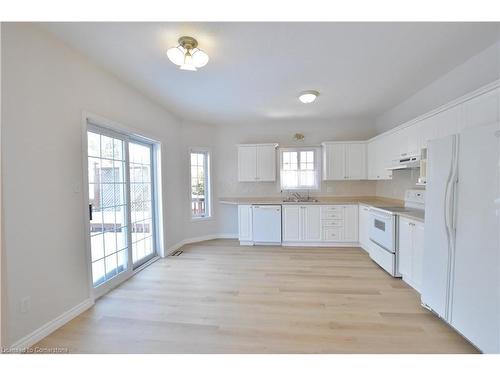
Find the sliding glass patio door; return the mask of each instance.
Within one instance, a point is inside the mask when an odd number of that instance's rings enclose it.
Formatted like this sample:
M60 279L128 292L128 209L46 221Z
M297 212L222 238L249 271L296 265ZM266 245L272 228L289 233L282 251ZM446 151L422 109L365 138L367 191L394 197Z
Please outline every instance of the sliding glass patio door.
M153 195L152 156L152 145L135 142L129 142L129 160L130 187L131 207L132 249L132 262L136 267L155 256L154 214Z
M89 229L92 279L95 295L101 295L131 275L133 270L156 256L153 168L153 146L119 133L88 124L87 138L88 152Z

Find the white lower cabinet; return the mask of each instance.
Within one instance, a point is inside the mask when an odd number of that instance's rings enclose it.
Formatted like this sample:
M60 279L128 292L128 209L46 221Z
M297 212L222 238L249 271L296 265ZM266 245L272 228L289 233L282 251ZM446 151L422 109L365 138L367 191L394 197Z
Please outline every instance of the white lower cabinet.
M252 224L253 220L252 215L252 205L238 205L238 228L239 234L238 236L240 243L250 242L253 241L253 231Z
M303 222L303 241L312 241L316 242L321 240L321 230L320 223L321 219L320 212L320 206L314 205L309 206L301 206Z
M351 243L356 243L358 240L358 205L284 205L282 210L283 214L282 220L283 230L283 243L288 244L313 243L319 246L323 245L327 246L334 242Z
M283 234L283 242L317 242L321 240L320 213L320 206L314 205L284 205L282 210L283 214L282 218Z
M301 223L300 214L301 210L300 206L290 205L284 205L282 211L282 225L283 241L300 241L301 237Z
M343 241L350 242L358 242L358 205L347 205L343 206L344 212L344 220Z
M321 206L321 215L322 241L326 243L331 242L354 243L358 242L358 205L333 205L331 206Z
M370 211L369 206L359 205L359 215L358 213L359 221L359 242L361 246L365 251L369 252L370 244L369 234L370 218Z
M416 221L402 217L399 217L399 236L398 240L399 258L399 271L406 282L420 293L422 282L422 272L424 241L424 225L422 222Z

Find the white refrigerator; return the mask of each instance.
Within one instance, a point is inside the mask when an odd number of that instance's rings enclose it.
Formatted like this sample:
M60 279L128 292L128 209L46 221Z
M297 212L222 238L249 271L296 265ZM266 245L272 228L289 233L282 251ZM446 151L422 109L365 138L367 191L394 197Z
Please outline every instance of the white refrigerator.
M427 153L428 176L426 194L425 239L422 303L439 315L480 350L485 353L500 353L500 347L500 123L487 125L463 130L459 135L454 135L429 142Z

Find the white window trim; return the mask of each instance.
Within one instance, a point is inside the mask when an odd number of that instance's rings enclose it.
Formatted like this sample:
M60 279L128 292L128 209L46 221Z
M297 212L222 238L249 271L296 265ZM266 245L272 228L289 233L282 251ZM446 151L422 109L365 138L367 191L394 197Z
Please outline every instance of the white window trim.
M279 148L279 163L280 179L279 184L281 191L316 191L316 192L321 190L321 180L320 176L321 172L321 159L320 161L321 153L321 148L316 146L305 146L303 147ZM283 183L282 179L283 173L283 152L298 152L300 156L300 151L315 151L314 158L315 172L315 186L310 188L306 187L288 188L283 188ZM299 165L300 163L300 159L298 159Z
M188 200L189 214L191 222L208 221L213 220L212 198L212 187L211 183L212 177L212 167L211 169L212 161L212 156L211 149L207 147L190 147L188 154L188 167L189 171L188 190ZM207 200L206 205L207 216L192 216L192 198L191 183L192 179L191 168L191 153L197 153L195 152L203 153L207 153L207 164L206 185L206 190L207 188L206 197Z

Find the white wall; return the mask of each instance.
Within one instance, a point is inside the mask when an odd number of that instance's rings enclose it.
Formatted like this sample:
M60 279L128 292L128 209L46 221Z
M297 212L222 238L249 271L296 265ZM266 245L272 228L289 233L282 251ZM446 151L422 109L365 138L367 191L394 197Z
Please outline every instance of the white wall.
M500 78L500 41L491 46L466 61L421 90L416 93L412 96L376 118L375 122L378 133L381 133L449 102L455 99L479 88Z
M163 108L87 60L48 33L30 24L4 24L2 26L2 172L4 216L4 232L7 305L6 316L7 344L11 344L83 301L89 297L84 234L84 198L81 192L83 166L81 111L88 111L136 129L141 133L162 142L162 169L164 228L167 248L187 237L213 232L216 224L190 223L188 217L187 144L196 134L199 145L209 138L210 131L199 132L201 126L182 124ZM31 299L31 311L20 314L20 300L28 295Z

